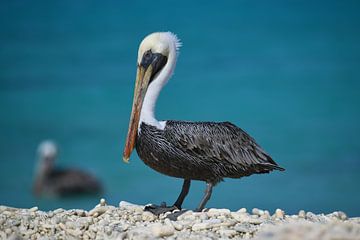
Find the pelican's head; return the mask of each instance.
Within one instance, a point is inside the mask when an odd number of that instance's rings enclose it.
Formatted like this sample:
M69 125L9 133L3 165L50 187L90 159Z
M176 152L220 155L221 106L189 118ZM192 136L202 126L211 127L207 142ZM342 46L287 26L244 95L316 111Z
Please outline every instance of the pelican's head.
M138 51L137 66L137 71L133 103L126 143L123 155L123 161L128 162L130 156L133 149L134 149L141 110L143 104L144 98L150 84L160 84L160 86L164 85L172 73L172 70L175 64L177 52L181 44L176 35L170 32L156 32L145 37L141 43Z
M37 171L40 172L44 172L44 173L49 171L53 168L55 160L57 156L57 152L58 152L56 144L52 141L51 140L48 140L41 142L38 148L39 162L38 161Z

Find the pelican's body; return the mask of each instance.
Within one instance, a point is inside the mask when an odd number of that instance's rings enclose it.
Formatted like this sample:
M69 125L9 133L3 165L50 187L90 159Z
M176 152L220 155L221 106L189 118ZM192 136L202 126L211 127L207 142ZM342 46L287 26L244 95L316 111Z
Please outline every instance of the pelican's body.
M34 194L38 196L64 196L76 194L95 194L101 192L101 183L92 175L81 170L71 168L65 169L56 168L54 164L57 156L57 146L51 141L45 141L40 144L38 149L39 159L39 164L36 170L36 174L33 189Z
M238 178L256 173L266 173L274 169L280 169L272 159L261 148L251 137L239 128L228 122L215 123L213 122L195 122L173 121L167 121L163 130L142 122L136 144L136 149L140 158L144 161L145 164L157 171L170 176L186 179L206 181L215 184L227 177L232 178Z
M188 192L191 180L199 180L207 182L207 189L204 197L196 210L201 211L211 195L212 187L224 178L239 178L256 173L267 173L275 169L282 170L272 159L246 132L229 122L197 122L175 121L158 121L154 115L156 100L162 88L171 76L175 68L178 49L181 44L173 33L152 33L144 39L140 45L138 56L138 69L133 106L124 153L124 160L128 161L131 152L135 146L139 156L146 165L159 172L171 176L184 179L183 189L174 206L180 210L182 203ZM162 207L150 210L158 214L157 209ZM161 212L169 210L163 206Z

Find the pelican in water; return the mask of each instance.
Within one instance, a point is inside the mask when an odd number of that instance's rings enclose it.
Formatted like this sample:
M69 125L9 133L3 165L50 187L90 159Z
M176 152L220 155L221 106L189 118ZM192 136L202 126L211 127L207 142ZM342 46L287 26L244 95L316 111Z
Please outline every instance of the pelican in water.
M55 162L58 151L56 144L53 141L47 140L41 143L38 148L38 152L39 158L33 188L33 193L37 196L62 196L76 194L93 194L100 193L102 188L100 183L93 175L77 169L60 169L55 167Z
M175 209L181 210L182 204L189 191L191 180L198 180L206 182L206 192L195 211L202 211L210 198L214 186L225 178L239 178L253 174L268 173L273 170L284 170L257 144L253 138L240 128L229 122L195 122L166 120L168 121L158 121L154 114L156 102L160 92L163 87L171 77L175 68L178 54L181 44L176 35L170 32L157 32L149 35L143 39L138 50L137 71L132 109L123 157L124 162L128 162L134 147L144 163L153 169L163 174L174 177L184 179L182 189L175 203L171 207L165 204L149 206L145 209L157 215Z

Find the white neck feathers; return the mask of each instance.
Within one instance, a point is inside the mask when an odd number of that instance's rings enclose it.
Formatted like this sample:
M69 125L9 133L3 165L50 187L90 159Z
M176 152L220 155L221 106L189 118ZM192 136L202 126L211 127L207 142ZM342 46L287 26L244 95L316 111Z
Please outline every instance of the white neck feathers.
M161 90L173 74L175 68L177 57L177 50L180 45L175 35L169 33L169 40L172 44L169 44L169 52L167 62L163 68L149 85L146 93L144 99L140 115L139 130L140 132L140 127L142 122L156 127L163 130L165 127L166 121L158 121L155 117L155 107L157 99Z

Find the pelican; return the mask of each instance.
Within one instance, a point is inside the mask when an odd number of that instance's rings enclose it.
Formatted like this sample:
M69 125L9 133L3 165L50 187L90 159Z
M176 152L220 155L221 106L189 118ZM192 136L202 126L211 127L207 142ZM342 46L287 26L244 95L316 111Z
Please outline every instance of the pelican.
M181 192L174 204L170 206L163 204L159 206L155 205L147 206L146 210L158 215L165 212L177 209L181 210L183 202L189 191L191 180L198 180L206 182L206 189L203 197L195 211L202 211L210 198L214 186L225 178L239 178L253 174L268 173L273 170L284 170L257 144L253 138L240 128L229 122L196 122L167 120L159 122L154 115L156 102L161 90L171 77L174 71L181 43L175 34L168 32L156 32L145 37L141 43L138 51L137 66L137 71L133 102L128 131L123 154L123 161L128 162L134 147L143 162L151 168L163 174L174 177L184 179Z
M93 175L77 169L60 169L55 167L55 162L58 151L56 144L50 140L46 140L41 143L38 148L38 152L39 158L33 188L33 193L37 196L62 196L74 194L91 193L93 194L101 192L101 184Z

